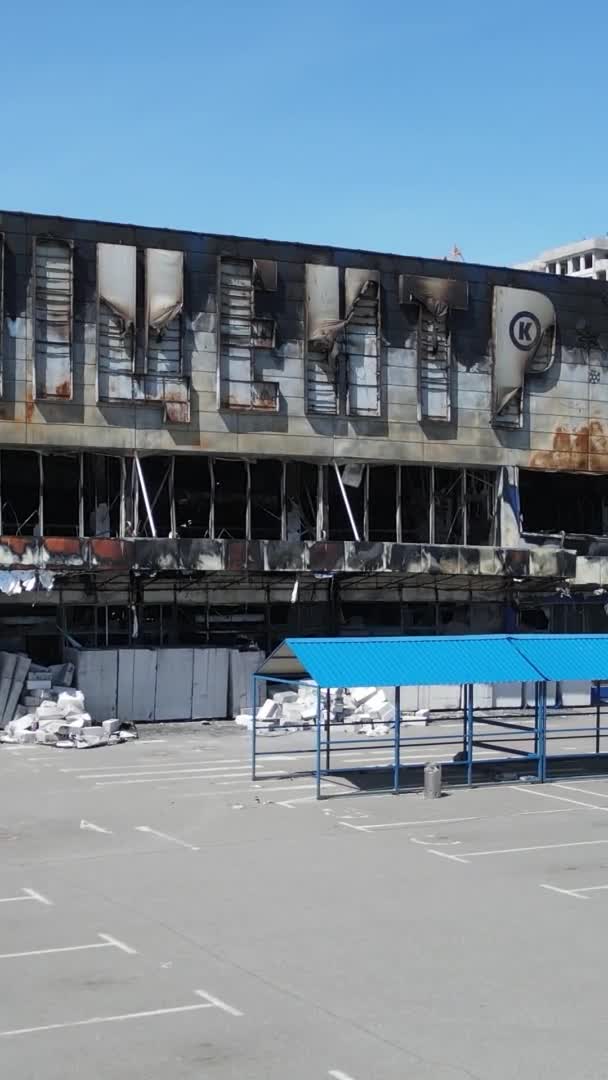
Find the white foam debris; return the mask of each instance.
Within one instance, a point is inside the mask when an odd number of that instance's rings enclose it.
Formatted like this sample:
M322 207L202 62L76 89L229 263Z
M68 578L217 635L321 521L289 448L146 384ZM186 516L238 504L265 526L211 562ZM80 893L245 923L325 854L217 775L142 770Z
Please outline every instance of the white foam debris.
M329 719L331 724L342 724L358 728L361 733L373 735L387 735L394 723L395 711L393 702L388 699L384 689L375 687L354 688L350 690L340 687L321 691L320 718L323 723ZM302 683L295 691L277 690L256 711L256 728L261 731L277 727L285 728L306 729L315 723L317 714L317 688ZM251 730L254 721L251 713L237 713L234 719L236 723Z
M112 717L101 724L94 723L91 716L85 709L84 693L70 686L73 675L73 664L55 665L52 670L31 664L31 673L22 691L21 702L14 706L14 715L0 736L0 742L25 744L34 743L50 746L83 748L121 742L138 737L135 724ZM50 675L64 680L63 684L51 689Z

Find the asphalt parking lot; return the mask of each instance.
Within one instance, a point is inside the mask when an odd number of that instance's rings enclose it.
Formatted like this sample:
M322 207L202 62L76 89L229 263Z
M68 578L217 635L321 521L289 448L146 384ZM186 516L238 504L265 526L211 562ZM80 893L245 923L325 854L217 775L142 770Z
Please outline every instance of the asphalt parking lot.
M419 795L359 795L314 802L312 782L289 751L262 766L258 783L250 782L247 736L233 727L189 727L146 731L138 743L86 751L0 746L3 800L0 821L0 970L4 976L0 1021L0 1075L20 1080L75 1077L195 1080L211 1077L251 1080L425 1080L605 1077L604 981L608 949L604 930L608 908L608 779L569 779L546 785L517 783L448 792L443 799L426 801Z

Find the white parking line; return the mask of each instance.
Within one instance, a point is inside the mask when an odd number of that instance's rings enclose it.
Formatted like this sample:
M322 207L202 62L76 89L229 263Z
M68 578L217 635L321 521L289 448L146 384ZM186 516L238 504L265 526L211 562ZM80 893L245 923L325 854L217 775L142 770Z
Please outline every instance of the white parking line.
M131 762L127 765L114 765L104 767L99 765L87 767L68 767L58 770L62 773L92 774L101 772L114 774L118 772L129 775L131 771L165 770L166 771L191 765L197 768L211 766L248 764L244 758L222 759L214 759L210 758L207 762L197 762L177 759L173 761L164 761L156 763L152 761L142 762Z
M245 780L251 766L246 766L242 771L234 773L227 773L222 770L185 774L167 775L159 774L158 776L141 778L108 780L96 780L94 786L98 788L109 786L117 786L147 784L161 784L185 782L194 782L198 780L206 780L213 781L225 778L233 778ZM274 778L288 777L290 773L275 771L264 774L258 772L258 776L267 775L269 779ZM90 776L83 779L92 779Z
M252 784L250 788L234 790L231 786L229 791L213 791L195 792L176 794L174 799L203 798L219 798L244 794L252 794L267 795L282 792L309 791L314 789L315 785L313 783L304 785L288 785L274 788Z
M104 834L111 835L112 831L103 827L99 826L94 823L86 821L85 819L81 819L80 826L80 830L84 830L93 831L100 834Z
M196 766L166 766L162 769L152 771L144 770L121 773L117 772L86 774L79 774L77 779L90 780L107 780L114 779L125 780L132 777L141 778L150 777L154 779L163 779L167 777L191 774L210 775L219 773L226 775L237 775L241 772L249 770L252 766L248 765L232 766L228 768L224 766L209 766L200 764Z
M523 787L511 785L511 790L517 791L523 793L540 797L548 798L586 808L604 812L608 812L608 807L576 800L561 796L554 795L545 791L539 791L528 786Z
M327 1075L333 1078L333 1080L354 1080L354 1078L340 1070L329 1070Z
M193 851L198 852L200 848L178 838L144 825L144 826L133 827L135 830L152 835Z
M22 888L22 892L27 895L0 898L0 903L34 900L40 903L48 906L52 906L52 902L34 890L27 888Z
M453 861L463 863L467 863L469 859L459 856L458 856L434 849L428 848L428 853Z
M589 840L517 847L505 849L495 849L480 851L469 852L469 851L463 853L463 857L450 855L436 850L428 849L429 853L459 861L466 862L472 858L477 857L523 853L547 850L570 848L582 846L592 846L608 844L608 839L602 839L600 840Z
M566 790L590 795L594 797L599 797L604 799L608 799L608 792L600 792L581 787L563 783L555 783L553 786Z
M136 955L136 950L122 942L106 934L98 933L98 937L103 941L90 944L49 948L11 953L4 954L0 954L0 960L20 958L33 956L81 951L113 947L131 955Z
M25 1035L48 1031L118 1022L198 1011L205 1009L217 1008L235 1017L241 1017L243 1013L201 990L196 990L195 994L203 999L200 1003L160 1009L135 1012L102 1017L94 1017L82 1020L63 1022L18 1029L0 1031L0 1038L5 1038Z
M388 828L408 827L421 825L458 823L472 821L485 820L478 816L468 816L462 817L414 820L376 824L357 828L363 828L367 831Z
M235 1017L242 1017L243 1013L237 1009L229 1005L217 998L202 990L196 990L195 994L208 1002L210 1006L216 1007Z
M540 884L539 888L540 887L546 890L554 892L559 894L568 896L573 897L577 899L584 900L588 898L581 895L576 891L563 889L547 884Z

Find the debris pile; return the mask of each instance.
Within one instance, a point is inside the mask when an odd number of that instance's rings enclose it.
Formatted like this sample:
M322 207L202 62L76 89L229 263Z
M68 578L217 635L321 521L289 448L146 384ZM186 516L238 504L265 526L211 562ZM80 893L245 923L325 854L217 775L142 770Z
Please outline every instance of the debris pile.
M329 720L331 724L340 724L353 729L356 733L374 736L388 735L395 721L395 704L388 699L384 689L375 687L359 687L348 690L341 688L332 688L329 693ZM256 731L275 730L279 728L296 729L307 729L315 724L317 712L317 692L315 687L304 684L293 690L275 691L256 711ZM430 710L421 709L415 713L402 716L402 723L427 724ZM250 712L235 715L235 722L251 730L254 716ZM321 691L321 722L327 723L327 691Z
M95 724L85 708L84 694L72 686L74 667L71 663L42 667L25 658L19 657L27 662L25 677L21 682L21 695L13 716L5 725L0 741L4 743L31 744L35 743L63 748L87 748L126 741L137 737L136 725L113 718L109 719L100 724Z

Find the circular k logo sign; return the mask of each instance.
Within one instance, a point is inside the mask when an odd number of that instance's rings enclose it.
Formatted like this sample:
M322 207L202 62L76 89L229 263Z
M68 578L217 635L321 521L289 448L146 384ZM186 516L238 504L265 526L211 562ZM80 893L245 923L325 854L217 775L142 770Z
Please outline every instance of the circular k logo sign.
M509 325L509 334L512 342L516 348L525 351L530 351L538 344L541 334L541 328L539 320L534 314L528 311L522 311L513 316Z

